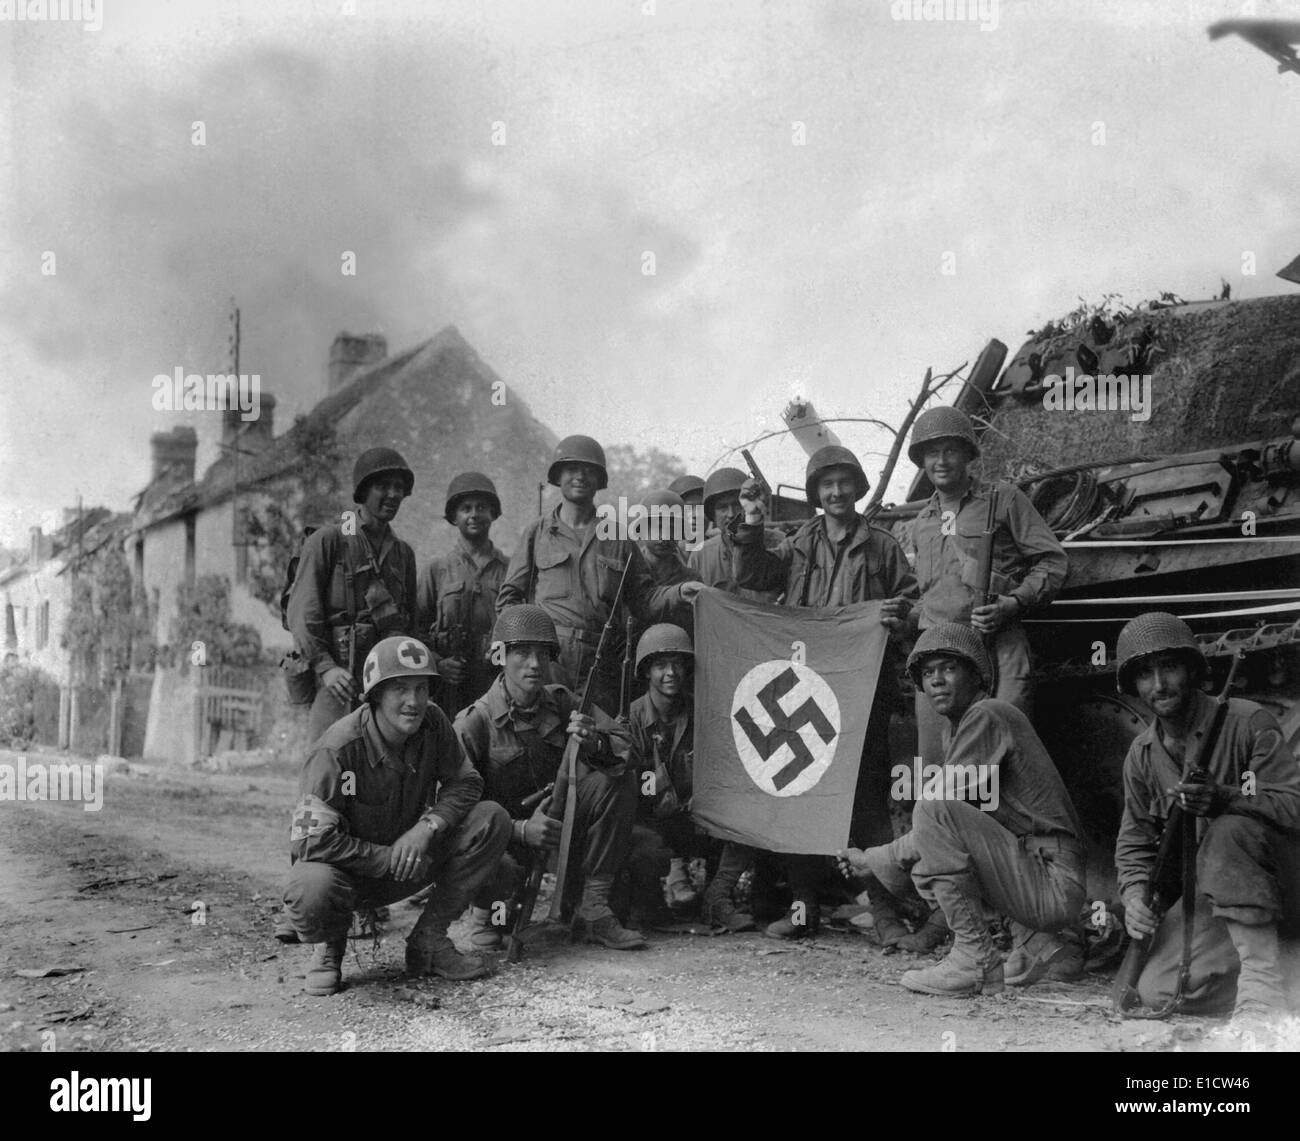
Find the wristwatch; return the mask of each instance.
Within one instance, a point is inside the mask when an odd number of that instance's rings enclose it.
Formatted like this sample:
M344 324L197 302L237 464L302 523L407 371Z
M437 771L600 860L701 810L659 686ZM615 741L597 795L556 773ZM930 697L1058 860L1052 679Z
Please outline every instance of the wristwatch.
M440 826L442 822L440 818L432 815L421 817L421 821L429 828L432 836L436 837L439 831Z

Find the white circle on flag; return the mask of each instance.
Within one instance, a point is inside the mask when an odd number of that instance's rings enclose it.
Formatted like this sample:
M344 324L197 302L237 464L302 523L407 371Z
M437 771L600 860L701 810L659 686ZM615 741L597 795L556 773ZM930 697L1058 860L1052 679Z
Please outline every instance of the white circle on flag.
M780 797L800 795L815 786L832 764L839 738L841 723L839 706L833 690L821 676L804 664L780 659L755 665L739 682L732 699L731 722L736 749L744 769L761 791Z

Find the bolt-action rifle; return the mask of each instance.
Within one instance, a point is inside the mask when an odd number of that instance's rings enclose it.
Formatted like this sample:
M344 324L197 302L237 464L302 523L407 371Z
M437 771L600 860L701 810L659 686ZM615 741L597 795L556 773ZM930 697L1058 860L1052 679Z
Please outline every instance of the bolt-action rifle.
M1169 908L1181 897L1183 904L1183 944L1179 975L1173 995L1164 1006L1154 1011L1138 1013L1134 1010L1141 1002L1137 986L1152 950L1155 934L1130 940L1112 989L1112 1001L1116 1012L1128 1018L1164 1018L1175 1012L1182 1004L1190 974L1194 928L1196 889L1195 865L1197 846L1196 815L1186 812L1175 799L1165 824L1150 875L1144 888L1143 902L1157 917L1157 926ZM1237 670L1245 655L1244 650L1239 650L1234 657L1223 689L1216 699L1216 709L1200 749L1195 758L1189 757L1183 780L1187 783L1204 783L1208 778L1208 767L1222 732L1231 691Z
M578 737L570 733L557 775L549 815L563 820L560 845L556 857L555 887L549 917L559 921L572 843L573 822L576 815ZM548 861L544 852L532 853L532 860L512 926L506 958L509 963L518 962L523 950L522 937L531 919ZM634 556L629 549L624 567L575 710L587 716L593 706L595 682L623 596L627 578ZM555 808L562 805L562 817L556 817Z
M634 683L633 664L633 636L635 625L634 619L630 616L626 620L625 637L625 650L621 668L618 719L622 724L630 724L630 703Z

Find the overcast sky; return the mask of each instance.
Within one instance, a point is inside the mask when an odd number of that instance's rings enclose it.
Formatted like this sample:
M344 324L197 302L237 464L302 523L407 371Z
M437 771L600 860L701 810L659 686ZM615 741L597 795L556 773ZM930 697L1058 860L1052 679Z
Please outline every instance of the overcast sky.
M1027 329L1112 291L1135 303L1169 289L1191 299L1215 295L1225 277L1238 298L1294 291L1273 273L1300 252L1300 82L1238 38L1210 42L1206 24L1242 12L1242 3L998 3L994 23L894 21L888 0L450 0L385 4L369 0L260 4L104 0L102 24L0 22L0 543L12 545L77 497L123 510L149 477L149 433L199 418L151 408L156 373L224 371L230 297L242 307L242 368L277 396L280 429L323 396L328 345L336 331L382 331L397 352L452 324L555 431L669 449L702 474L727 450L775 427L790 395L810 396L824 415L900 418L928 364L946 372L996 335L1015 351ZM787 438L756 450L770 478L802 483L803 453ZM883 433L852 423L837 429L874 475L888 442ZM216 456L205 421L200 467ZM343 251L356 254L356 276L341 274ZM1254 252L1258 275L1242 275L1243 252ZM1256 15L1297 15L1259 0Z

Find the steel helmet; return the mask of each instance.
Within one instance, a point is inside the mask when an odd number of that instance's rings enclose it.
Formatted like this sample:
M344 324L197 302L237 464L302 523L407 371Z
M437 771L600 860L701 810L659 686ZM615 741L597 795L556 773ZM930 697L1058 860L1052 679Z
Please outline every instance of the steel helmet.
M847 466L854 470L856 478L856 489L855 502L863 497L869 489L870 483L857 458L852 451L839 445L825 445L812 454L807 464L805 486L807 501L815 510L820 505L817 493L817 484L824 473L832 467Z
M396 636L383 639L372 648L366 658L362 672L362 697L366 696L380 683L395 677L435 677L439 676L428 648L417 639L407 636Z
M547 644L556 652L559 648L559 642L554 622L542 607L531 604L518 604L505 608L496 618L491 637L493 645L500 643L507 647L519 643Z
M921 455L925 445L939 439L954 438L962 440L970 446L973 458L979 458L980 450L972 421L964 412L952 406L938 406L925 411L915 421L907 455L918 468L923 466Z
M1117 669L1117 690L1134 697L1136 693L1133 676L1136 667L1142 658L1161 652L1178 652L1196 660L1191 663L1195 684L1199 684L1207 672L1207 663L1193 633L1186 623L1171 613L1157 611L1141 614L1130 621L1120 630L1116 647Z
M353 481L353 500L357 503L364 502L363 488L369 479L380 474L395 472L401 474L405 479L407 496L412 494L414 482L414 473L407 463L395 449L384 447L377 447L366 450L359 456L354 466Z
M452 479L447 491L444 514L447 523L454 523L460 499L472 494L480 495L490 501L493 520L501 515L500 501L493 481L484 474L472 471L459 474Z
M635 672L639 674L643 663L646 659L656 654L679 653L694 659L693 645L690 637L682 627L669 623L660 623L649 627L641 636L637 645L635 664Z
M548 470L548 483L558 486L558 469L565 464L578 462L591 465L599 469L600 475L598 489L605 489L609 483L605 453L600 444L592 438L584 435L571 435L561 440L554 451L552 461Z
M688 474L675 478L667 489L681 496L683 500L689 503L693 496L696 503L701 502L705 487L705 481L697 476Z
M726 494L738 493L749 477L741 470L730 467L725 467L712 472L704 482L703 493L703 504L707 518L711 519L716 498Z
M907 660L907 671L917 688L921 688L921 667L926 659L941 654L958 657L967 661L978 673L984 689L992 689L992 669L989 657L982 639L971 627L956 623L942 623L929 628L922 633Z
M688 509L682 497L671 490L653 490L643 496L641 502L647 513L647 526L651 525L651 520L659 539L684 539L684 525L685 515Z

